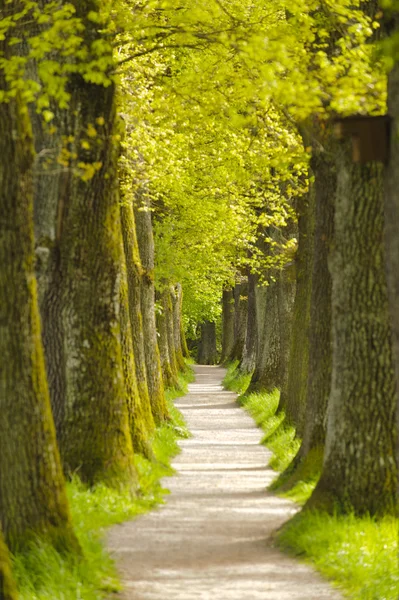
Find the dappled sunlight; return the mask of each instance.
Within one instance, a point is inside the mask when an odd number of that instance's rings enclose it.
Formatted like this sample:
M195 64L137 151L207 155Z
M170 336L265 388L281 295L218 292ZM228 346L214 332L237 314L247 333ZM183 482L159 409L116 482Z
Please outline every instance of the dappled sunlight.
M218 393L222 369L195 366L196 372L201 374L200 383L190 385L190 392L179 404L192 434L191 438L179 441L182 451L172 463L177 474L166 483L171 493L164 507L132 523L124 524L114 529L110 537L110 545L116 556L127 588L123 598L157 600L168 598L190 600L204 599L237 600L337 600L341 597L309 567L279 552L274 546L273 535L278 528L297 512L298 507L288 500L271 495L266 490L276 475L267 465L271 455L260 443L262 434L249 415L236 404L215 409L218 399L225 396L225 391ZM196 408L198 400L196 385L201 392L201 408ZM212 380L209 385L204 383L204 378Z

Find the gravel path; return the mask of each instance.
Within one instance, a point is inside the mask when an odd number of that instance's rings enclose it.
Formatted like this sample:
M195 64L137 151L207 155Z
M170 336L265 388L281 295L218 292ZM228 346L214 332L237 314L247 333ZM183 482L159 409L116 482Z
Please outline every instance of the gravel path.
M189 394L175 402L186 418L193 437L181 442L182 452L172 463L178 473L164 482L171 492L164 506L136 520L114 527L109 534L108 541L124 583L125 591L118 597L125 600L338 600L342 596L308 566L279 552L273 545L271 536L296 510L291 502L275 497L264 490L276 474L267 467L269 452L259 444L261 433L252 420L235 402L236 394L223 390L220 384L226 370L216 367L195 366L196 382L189 386Z

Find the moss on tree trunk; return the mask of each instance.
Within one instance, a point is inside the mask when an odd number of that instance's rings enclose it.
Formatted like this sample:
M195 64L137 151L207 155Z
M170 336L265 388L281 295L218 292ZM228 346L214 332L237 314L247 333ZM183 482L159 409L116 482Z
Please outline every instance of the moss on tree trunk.
M0 103L0 234L0 390L0 522L9 547L13 549L28 542L30 536L45 536L54 543L67 548L78 548L72 529L50 405L45 369L34 267L32 166L33 162L33 147L28 113L16 98L8 103ZM4 75L0 70L0 87L7 89ZM0 49L7 52L6 43L2 42Z
M132 446L130 434L125 383L123 372L120 323L121 235L117 172L118 148L114 138L116 133L115 90L113 85L105 87L88 83L80 75L73 75L67 85L71 97L68 111L57 111L57 118L63 139L68 141L64 171L58 176L58 193L54 195L53 186L49 186L50 197L45 195L45 186L36 178L42 192L40 197L37 193L36 214L41 215L53 201L56 207L50 211L55 221L49 224L54 236L50 246L50 268L42 301L43 332L51 397L63 463L67 473L78 471L80 476L90 484L102 480L114 485L129 484L134 475ZM75 7L86 26L85 35L87 44L102 38L95 22L86 19L88 12L99 6L96 2L76 2Z
M151 441L155 426L149 402L144 403L138 391L131 324L129 306L129 293L125 262L122 260L122 265L120 295L120 317L122 352L122 360L129 415L130 429L134 451L142 454L148 458L152 458Z
M129 320L131 328L131 333L135 366L136 382L141 412L149 431L153 430L154 424L147 381L147 375L145 351L143 323L141 309L141 292L142 272L136 236L133 208L129 203L122 202L120 210L121 214L122 232L123 236L124 254L126 262L128 293Z
M157 292L157 300L160 306L160 309L156 317L157 329L159 336L159 343L160 357L163 379L165 387L178 387L178 382L177 377L174 373L171 366L170 352L168 334L167 319L167 315L165 311L165 302L168 302L167 297L165 300L165 293L168 297L168 291L166 288L161 292Z

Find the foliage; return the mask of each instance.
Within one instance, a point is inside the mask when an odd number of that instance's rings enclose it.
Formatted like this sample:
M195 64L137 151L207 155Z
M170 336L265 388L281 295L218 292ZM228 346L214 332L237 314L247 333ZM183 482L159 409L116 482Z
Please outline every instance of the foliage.
M397 566L398 542L398 520L387 517L378 521L369 517L359 518L352 515L346 516L329 515L321 512L304 511L292 519L279 533L278 542L281 547L310 560L322 574L330 578L344 590L345 595L353 600L397 600L399 592L399 576Z

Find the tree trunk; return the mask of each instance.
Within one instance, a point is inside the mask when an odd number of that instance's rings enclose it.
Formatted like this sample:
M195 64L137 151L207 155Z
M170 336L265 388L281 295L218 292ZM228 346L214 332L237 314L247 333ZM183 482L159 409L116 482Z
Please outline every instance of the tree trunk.
M385 173L385 242L386 268L392 330L393 334L393 345L395 369L397 386L397 431L399 432L399 317L398 309L399 297L399 199L398 195L399 183L399 104L399 64L396 64L389 76L388 83L388 112L393 119L390 140L390 161ZM397 440L397 464L399 464L399 434ZM396 23L399 19L396 14Z
M259 286L256 290L256 313L258 317L258 338L257 359L255 368L248 391L256 391L262 389L270 391L281 386L281 358L280 335L278 307L279 297L279 288L280 282L278 277L277 281L271 282L266 286Z
M245 343L242 360L239 367L241 372L247 374L251 373L254 371L256 363L257 341L257 326L256 303L256 294L257 276L250 273L248 276L248 300L247 319Z
M30 125L26 109L21 106L19 99L10 99L9 103L0 103L0 355L0 520L5 537L11 550L27 543L32 536L45 536L53 543L72 548L78 548L72 529L50 405L42 346L36 284L34 272L33 213L33 194L32 179L33 149ZM4 73L0 70L0 88L7 89ZM8 53L7 41L0 42L0 51Z
M310 192L307 196L300 199L300 204L298 208L298 228L299 232L298 247L296 258L296 288L292 319L292 325L287 378L280 397L279 410L285 410L286 422L296 427L297 435L302 436L304 421L304 416L306 405L308 371L309 361L309 332L312 264L314 225L314 193Z
M163 306L165 317L166 324L169 355L170 364L173 375L177 382L178 378L178 374L179 370L178 365L175 348L174 319L173 307L172 298L173 291L172 290L172 285L168 284L163 294Z
M321 472L323 459L326 431L326 415L331 386L331 365L332 359L331 336L331 277L328 267L328 256L332 246L334 231L334 203L336 191L336 169L332 158L337 142L332 139L331 130L313 127L312 138L318 140L314 148L311 166L314 177L315 209L315 225L309 335L309 362L306 406L303 437L299 452L291 464L281 476L280 481L284 482L280 489L289 489L300 480L314 479Z
M397 514L397 466L395 461L396 429L395 417L396 398L391 349L391 333L388 316L387 288L384 271L383 230L382 165L375 162L360 166L351 162L351 150L348 143L337 156L338 179L335 212L335 237L334 252L330 261L332 280L332 338L333 344L332 387L329 401L326 443L322 476L307 506L334 510L336 505L340 510L349 511L353 508L356 514Z
M227 363L226 362L232 354L234 345L234 315L235 311L234 306L234 297L232 289L224 289L222 297L222 349L221 364Z
M156 422L161 422L169 416L165 397L161 363L160 350L158 346L158 341L155 310L154 261L154 241L150 208L148 199L145 195L143 200L146 210L140 210L141 206L139 201L134 205L137 237L142 268L141 297L141 308L144 333L144 345L148 387L153 415Z
M177 365L179 371L183 371L185 369L185 365L182 348L181 333L182 325L181 327L182 315L182 288L180 283L171 287L171 296L173 315L173 325L174 347Z
M130 484L134 475L132 447L123 370L120 323L120 286L121 240L117 172L118 149L113 140L116 131L115 94L114 84L107 87L87 83L80 75L72 75L68 87L71 97L68 111L58 111L57 118L64 140L69 140L63 173L59 177L58 194L55 198L56 206L50 213L57 216L53 227L55 238L51 245L50 275L47 279L47 288L42 295L43 339L45 345L50 392L64 468L69 473L77 471L84 480L92 484L102 479L111 485ZM97 3L76 2L77 14L85 20L87 43L102 39L95 23L85 19L87 10L93 10ZM36 214L42 214L50 202L41 185L41 196L36 195Z
M198 364L208 365L212 365L216 364L217 360L216 339L216 326L214 322L207 321L201 324L201 335L198 347L198 356L197 360Z
M122 265L120 295L120 317L122 352L122 361L127 398L129 415L130 429L133 446L134 451L142 454L148 458L152 458L153 454L151 448L150 440L155 428L154 422L150 406L148 396L146 401L141 396L138 390L131 323L130 319L129 294L129 287L127 277L125 261L122 259Z
M7 548L4 542L2 535L0 531L0 600L17 600L18 596L16 586L12 577L11 570L11 566Z
M132 337L136 379L141 408L143 414L148 424L150 430L152 430L154 425L151 409L149 391L147 383L147 375L145 354L144 337L141 307L141 288L142 274L135 229L133 207L126 202L122 202L120 209L121 213L122 231L123 235L124 255L126 260L128 292L129 321L130 321Z
M243 282L236 285L234 289L234 343L233 348L230 354L230 361L238 360L241 361L242 359L245 342L247 321L248 299L247 292L248 294L248 286L247 282Z
M161 310L157 313L156 318L157 328L159 336L159 342L160 358L164 384L166 388L174 387L178 387L178 382L177 377L173 372L171 367L169 343L168 337L167 316L164 309L165 303L164 293L169 294L167 289L162 292L157 292L157 300L161 307Z

